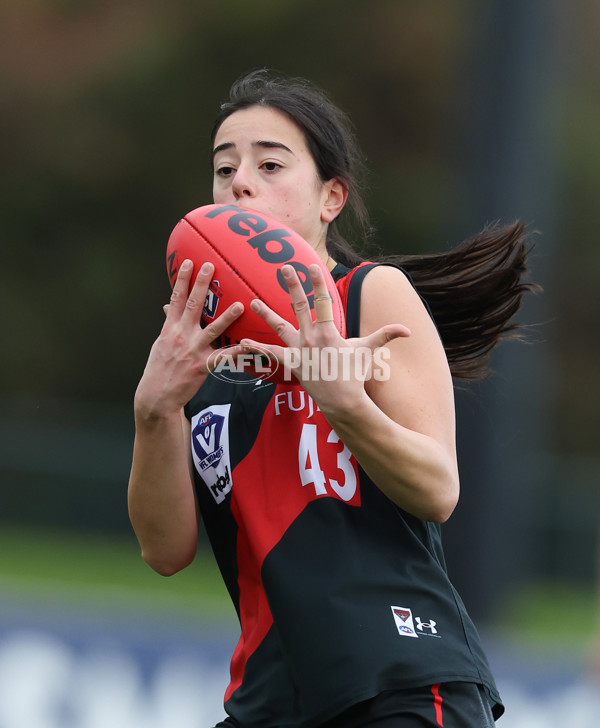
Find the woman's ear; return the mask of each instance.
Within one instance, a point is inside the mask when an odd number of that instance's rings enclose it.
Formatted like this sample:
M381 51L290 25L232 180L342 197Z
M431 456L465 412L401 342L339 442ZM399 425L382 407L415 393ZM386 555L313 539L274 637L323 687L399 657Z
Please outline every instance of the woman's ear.
M348 194L347 188L339 179L335 178L324 183L323 188L323 200L321 212L321 219L323 222L330 223L335 220L342 210L346 202Z

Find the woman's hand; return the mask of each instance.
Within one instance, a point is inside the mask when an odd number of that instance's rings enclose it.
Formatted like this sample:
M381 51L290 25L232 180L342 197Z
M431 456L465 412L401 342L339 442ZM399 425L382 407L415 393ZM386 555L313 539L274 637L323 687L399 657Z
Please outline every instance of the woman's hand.
M389 324L363 338L343 339L332 320L330 296L321 269L316 265L309 266L309 273L315 294L316 321L312 320L309 303L296 271L291 265L283 265L282 272L288 288L298 323L298 329L259 300L254 300L251 306L288 346L265 345L249 339L241 340L246 350L262 353L267 350L271 356L290 371L325 412L340 405L351 406L364 395L364 383L367 378L385 376L386 366L385 345L393 339L410 336L410 329L400 324Z
M202 312L214 268L211 263L203 263L195 282L188 294L193 268L192 262L186 259L180 267L169 304L165 307L166 319L160 334L152 347L146 367L136 392L134 406L137 415L147 419L160 418L178 412L195 394L209 373L208 358L215 365L215 350L210 346L243 312L243 305L239 302L232 304L218 317L203 329L200 324Z

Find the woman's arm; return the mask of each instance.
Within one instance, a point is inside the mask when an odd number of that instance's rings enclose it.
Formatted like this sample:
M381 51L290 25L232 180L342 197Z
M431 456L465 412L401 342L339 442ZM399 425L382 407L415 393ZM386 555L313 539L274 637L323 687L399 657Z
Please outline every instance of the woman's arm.
M292 371L318 405L338 435L373 481L389 498L406 511L420 518L441 522L449 517L458 500L459 484L454 438L455 434L453 387L444 351L432 321L419 297L400 270L385 266L376 267L365 276L361 300L361 336L355 339L343 340L331 322L313 322L302 286L290 265L282 268L300 325L298 331L260 302L253 302L253 308L269 322L288 346L302 351L328 347L332 351L345 349L338 362L338 372L347 371L354 372L353 363L348 367L348 349L357 354L366 347L372 351L384 346L389 350L389 374L382 380L362 380L356 376L339 376L334 381L324 380L315 368L299 366ZM322 275L316 266L310 270L316 297L328 296ZM283 347L270 347L276 358L283 359Z
M186 567L193 559L196 553L198 529L198 514L189 462L190 439L189 434L189 425L182 411L169 416L148 418L136 411L135 416L136 431L134 443L133 458L128 491L128 502L130 519L141 546L143 559L158 573L168 576Z
M198 516L192 477L189 424L183 414L183 407L196 393L208 375L207 358L215 352L210 345L244 310L241 304L234 304L206 328L201 328L199 321L214 267L208 263L202 267L188 296L193 266L187 261L182 264L166 314L165 324L153 346L134 399L134 408L136 431L128 494L130 520L141 546L143 558L159 573L169 575L181 570L193 560L197 548Z
M366 381L363 395L355 398L340 397L333 408L324 402L321 408L333 427L369 476L391 500L410 513L426 520L443 522L450 516L458 500L459 482L455 442L455 418L452 380L441 341L427 310L405 275L397 269L389 266L377 266L366 275L362 289L360 327L361 336L367 336L387 325L401 320L411 331L411 337L395 339L389 342L388 376L382 380L371 378Z

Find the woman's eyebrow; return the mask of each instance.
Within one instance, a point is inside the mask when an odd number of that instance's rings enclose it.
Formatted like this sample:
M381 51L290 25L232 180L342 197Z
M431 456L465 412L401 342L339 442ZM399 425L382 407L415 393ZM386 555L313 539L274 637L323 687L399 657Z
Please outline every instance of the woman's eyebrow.
M291 149L282 143L274 141L264 140L259 140L252 143L252 147L271 148L277 148L282 149L292 154L293 154ZM231 142L226 142L216 146L212 153L213 158L219 152L231 149L235 149L236 147L235 143Z
M216 146L213 150L212 154L213 158L217 153L230 149L234 148L237 146L235 144L230 142L226 142Z
M273 141L264 140L260 140L253 143L252 146L256 146L264 148L277 148L282 149L292 154L293 154L292 150L288 147L282 143Z

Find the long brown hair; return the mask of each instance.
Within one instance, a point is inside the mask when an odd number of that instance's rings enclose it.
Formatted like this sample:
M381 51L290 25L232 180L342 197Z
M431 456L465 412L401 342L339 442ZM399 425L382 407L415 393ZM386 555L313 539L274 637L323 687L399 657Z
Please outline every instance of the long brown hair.
M388 256L378 259L398 263L410 275L417 290L429 306L442 340L453 377L468 380L480 379L488 375L490 353L501 339L521 337L521 328L513 317L519 309L524 293L539 290L539 286L526 280L527 260L531 248L525 223L518 221L508 225L493 224L449 251L431 254ZM232 85L229 101L223 104L213 126L211 138L213 143L220 125L235 111L253 106L265 106L277 109L292 119L303 132L322 181L339 178L349 190L347 203L338 219L328 226L327 249L332 259L352 268L365 260L347 240L351 235L362 243L371 233L368 212L361 195L361 179L364 173L362 158L350 120L323 91L304 79L290 79L262 69L243 76Z

